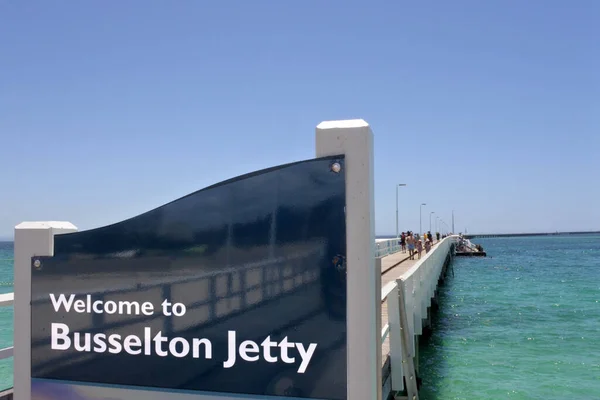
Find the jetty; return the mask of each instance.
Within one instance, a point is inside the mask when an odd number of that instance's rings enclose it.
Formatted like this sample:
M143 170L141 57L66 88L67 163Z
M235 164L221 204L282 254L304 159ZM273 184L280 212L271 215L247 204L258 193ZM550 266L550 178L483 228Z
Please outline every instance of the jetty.
M418 399L418 389L420 385L419 344L421 337L430 333L432 316L438 306L438 288L452 271L451 264L459 236L449 236L433 244L428 254L423 251L420 260L416 254L412 260L408 258L408 253L397 252L377 259L381 266L381 318L382 330L381 334L382 368L382 399Z

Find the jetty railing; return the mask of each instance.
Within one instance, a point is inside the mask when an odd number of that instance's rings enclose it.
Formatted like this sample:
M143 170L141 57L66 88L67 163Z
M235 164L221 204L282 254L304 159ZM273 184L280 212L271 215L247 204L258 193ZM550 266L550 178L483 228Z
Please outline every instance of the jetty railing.
M0 294L0 306L12 306L14 302L14 292L10 292L12 293ZM2 349L0 349L0 360L12 357L13 355L13 351L14 347L10 346Z
M398 237L393 239L381 240L376 242L375 245L376 246L375 255L377 258L392 254L400 251L400 246Z
M383 387L396 393L405 390L405 382L408 399L418 399L417 379L415 362L418 362L418 352L416 336L423 334L423 321L428 319L428 309L432 304L436 289L447 260L452 250L452 244L457 242L459 236L450 236L445 238L411 268L395 280L382 287L381 302L387 302L388 323L382 327L381 338L382 345L389 337L390 359L390 374Z

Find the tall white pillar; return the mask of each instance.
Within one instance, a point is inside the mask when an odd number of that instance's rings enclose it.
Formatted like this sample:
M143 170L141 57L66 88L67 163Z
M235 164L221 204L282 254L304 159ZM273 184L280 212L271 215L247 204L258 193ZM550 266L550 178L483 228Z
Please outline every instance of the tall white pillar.
M54 252L54 235L77 231L76 227L68 222L48 221L50 222L23 222L15 227L14 254L14 356L14 400L31 400L31 395L31 267L31 257L36 256L52 256Z
M347 250L346 258L347 268L347 385L348 400L382 400L381 359L381 308L380 271L376 270L374 246L375 241L374 224L374 163L373 134L367 122L361 119L356 120L324 121L316 127L316 157L345 154L346 209L346 220Z

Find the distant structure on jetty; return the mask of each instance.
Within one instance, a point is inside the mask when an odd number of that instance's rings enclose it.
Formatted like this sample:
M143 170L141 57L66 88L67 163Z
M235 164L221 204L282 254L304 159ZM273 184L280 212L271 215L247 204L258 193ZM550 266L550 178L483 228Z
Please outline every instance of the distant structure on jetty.
M465 238L464 236L460 236L456 247L455 256L481 257L486 257L487 255L482 246L478 244L477 245L473 244L470 240Z

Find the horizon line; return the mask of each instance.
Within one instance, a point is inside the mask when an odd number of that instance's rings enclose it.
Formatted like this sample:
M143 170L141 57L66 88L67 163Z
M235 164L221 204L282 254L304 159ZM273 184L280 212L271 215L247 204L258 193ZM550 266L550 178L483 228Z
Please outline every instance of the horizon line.
M477 233L473 233L455 232L455 234L460 233L470 236L487 235L501 235L505 236L518 235L545 235L568 234L600 234L600 230L588 230L584 231L558 231L548 232L544 231L536 232L520 232L502 233L498 232L484 233L479 232ZM0 237L0 242L14 242L14 237ZM375 234L376 237L385 237L394 238L397 236L393 234Z

